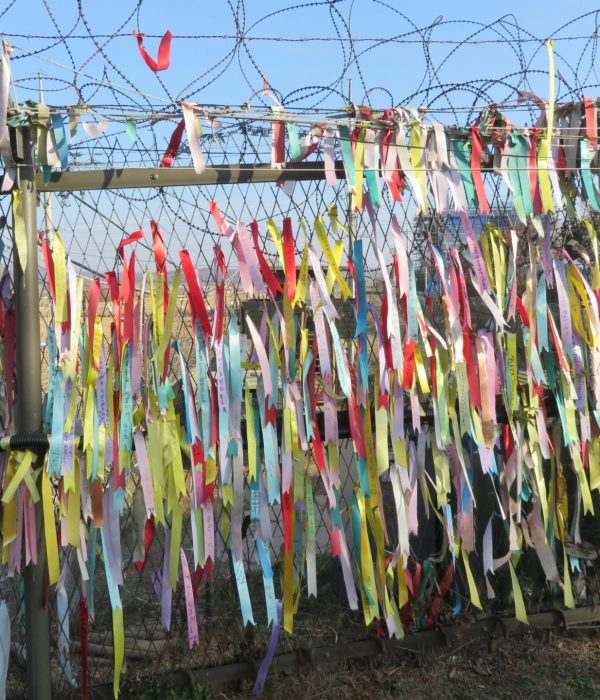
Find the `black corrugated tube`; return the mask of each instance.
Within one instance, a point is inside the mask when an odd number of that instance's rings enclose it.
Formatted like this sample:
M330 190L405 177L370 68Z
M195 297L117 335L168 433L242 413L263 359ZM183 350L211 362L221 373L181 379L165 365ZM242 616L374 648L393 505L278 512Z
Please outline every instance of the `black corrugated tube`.
M49 446L49 440L47 435L42 433L34 433L32 434L19 434L0 438L0 449L4 451L13 450L23 450L28 449L34 452L44 452L48 450Z

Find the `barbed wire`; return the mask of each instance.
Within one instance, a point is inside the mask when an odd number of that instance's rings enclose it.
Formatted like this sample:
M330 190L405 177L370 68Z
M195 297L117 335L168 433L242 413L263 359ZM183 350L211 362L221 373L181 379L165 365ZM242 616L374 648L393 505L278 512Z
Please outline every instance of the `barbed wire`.
M73 88L73 103L99 97L101 92L127 87L147 107L152 103L199 98L201 93L237 68L243 84L252 92L264 79L275 92L289 86L271 84L268 75L274 71L256 51L257 45L322 44L339 46L339 61L329 60L326 67L339 66L340 70L319 83L295 87L286 94L281 92L282 101L313 109L326 102L348 95L344 80L355 77L363 92L362 97L368 105L374 93L384 94L390 107L417 101L430 108L449 111L457 120L456 93L473 96L474 103L494 100L500 104L510 99L516 91L531 88L532 79L542 77L547 66L537 67L547 36L540 36L522 25L513 15L505 15L488 23L467 19L437 18L426 26L419 26L406 14L384 0L324 0L298 3L251 18L246 0L226 0L221 7L226 13L224 31L192 34L174 31L173 41L208 41L227 44L218 56L213 49L193 54L199 69L178 88L179 72L174 69L166 73L143 74L130 29L144 30L144 22L154 24L153 18L145 10L148 0L138 0L120 5L123 19L115 20L114 31L97 31L85 0L77 0L75 18L70 7L51 7L48 0L40 0L48 23L48 31L26 32L18 24L22 16L16 11L31 12L32 0L11 0L0 13L4 17L3 36L10 41L23 39L35 45L19 47L13 54L16 84L21 85L40 71L30 67L40 60L71 71L72 77L63 83L64 89ZM573 95L600 82L596 76L591 85L598 40L598 9L571 19L551 32L555 45L558 93ZM473 77L450 82L444 72L461 48L493 45L511 51L516 69L499 76ZM411 67L414 85L406 94L398 94L390 84L374 88L371 60L388 46L422 46L421 54ZM390 36L364 36L364 29L356 33L358 10L378 12L391 28ZM319 33L281 32L282 21L295 29L304 19L318 20ZM102 63L102 78L93 78L84 86L77 84L81 76L89 77L87 66ZM146 85L155 80L163 96L152 96ZM148 31L146 40L159 39L163 34ZM572 30L586 23L592 23L587 32ZM489 94L506 87L506 95ZM573 48L572 56L565 53L563 47ZM56 58L66 54L67 65ZM328 23L333 32L325 32Z
M36 0L11 0L1 12L3 37L12 45L13 83L20 103L35 102L42 78L51 109L79 106L85 110L85 118L121 123L134 119L140 148L156 154L165 148L183 102L196 102L227 128L235 128L235 122L272 121L271 101L259 88L266 85L285 108L284 119L302 128L316 122L339 124L358 115L352 111L356 103L380 110L413 104L424 118L459 127L470 126L486 107L493 104L526 127L536 122L539 105L518 98L523 91L547 95L548 71L545 44L547 36L523 25L514 15L505 14L490 22L439 17L423 25L386 0L318 0L279 7L264 3L261 15L245 0L226 0L216 6L212 32L187 33L182 25L172 27L172 64L166 72L151 72L141 61L132 31L154 30L144 34L150 52L156 51L157 19L147 0L125 0L114 13L105 13L101 24L89 1L62 4L41 0L35 33L22 30L25 13L32 14ZM600 9L569 19L549 33L555 43L557 105L579 101L583 93L592 94L600 84L595 65L598 45ZM318 65L318 79L301 85L295 71L281 72L280 65L290 65L290 57L306 56L307 66ZM393 69L404 46L410 53L410 65L398 80ZM483 46L485 60L465 62L461 55ZM109 150L114 131L97 141ZM316 47L323 48L323 58L316 63L313 56ZM185 18L188 26L195 21L193 7ZM368 13L379 18L376 24L363 21ZM371 32L372 27L385 27L385 32Z
M398 37L362 37L318 36L303 35L295 37L275 36L255 36L232 34L178 34L172 33L172 39L183 40L237 40L279 43L333 42L340 43L372 43L422 44L422 39L413 39ZM432 45L465 45L512 44L513 39L497 39L431 39L427 42ZM3 32L4 36L10 38L16 38L53 40L61 40L65 38L62 34L42 34L7 32ZM588 40L594 37L587 34L568 36L552 36L554 42ZM131 31L109 34L94 34L94 38L99 39L111 38L109 39L126 38L131 41ZM534 37L524 37L517 40L521 44L534 43L539 44L544 43L545 39ZM89 35L68 33L68 40L89 40ZM145 38L152 39L161 39L163 34L144 33Z

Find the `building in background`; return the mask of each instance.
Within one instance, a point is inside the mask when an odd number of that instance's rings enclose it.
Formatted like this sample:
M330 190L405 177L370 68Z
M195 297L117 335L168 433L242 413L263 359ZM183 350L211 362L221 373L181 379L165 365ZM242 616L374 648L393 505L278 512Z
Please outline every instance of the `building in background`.
M413 220L414 237L411 250L411 258L415 267L417 290L428 294L440 292L440 282L431 260L428 241L431 241L442 255L446 266L449 262L449 249L455 247L469 260L466 236L460 212L453 211L418 214ZM479 237L485 226L490 223L502 230L516 230L519 235L525 230L525 226L520 222L513 207L492 208L489 216L480 214L475 208L467 211L475 236Z

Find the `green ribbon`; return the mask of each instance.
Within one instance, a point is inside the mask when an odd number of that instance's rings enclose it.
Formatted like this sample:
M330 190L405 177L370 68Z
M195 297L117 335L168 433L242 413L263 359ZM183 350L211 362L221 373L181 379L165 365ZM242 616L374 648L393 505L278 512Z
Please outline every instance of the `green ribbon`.
M456 160L465 191L468 209L477 209L477 203L470 165L470 143L462 141L453 141L453 149Z
M588 139L583 137L580 142L580 151L581 175L586 196L587 199L594 212L600 212L600 204L598 201L597 192L593 182L593 179L590 167L593 154L590 149Z
M339 132L342 155L343 160L348 182L348 186L353 187L355 186L355 174L354 161L352 151L350 133L349 127L345 125L339 125Z
M528 168L529 156L525 137L513 133L510 138L509 145L509 177L513 191L513 204L520 221L526 224L528 215L533 215L533 206L529 184L529 177Z

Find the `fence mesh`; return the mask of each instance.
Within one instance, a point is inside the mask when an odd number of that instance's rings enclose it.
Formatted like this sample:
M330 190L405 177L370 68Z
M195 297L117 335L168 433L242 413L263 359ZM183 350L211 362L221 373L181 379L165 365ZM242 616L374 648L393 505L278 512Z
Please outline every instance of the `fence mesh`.
M384 191L375 224L365 210L348 218L349 198L346 183L340 180L334 188L319 179L295 182L292 187L258 183L67 192L40 196L37 226L51 237L58 230L78 276L84 277L83 319L87 310L90 280L113 269L122 274L122 260L117 252L120 241L155 220L163 231L169 269L179 268L178 250L187 249L204 285L209 306L214 305L215 269L215 244L222 243L227 262L226 305L243 325L243 313L253 308L241 287L235 252L217 231L209 208L214 200L227 220L259 223L262 248L273 269L278 267L277 251L266 231L267 220L293 219L297 257L302 255L305 236L312 241L314 218L336 207L342 221L364 240L368 297L377 310L381 307L383 284L373 245L380 247L392 270L393 244L390 219L394 213L407 236L410 257L416 269L420 296L430 301L432 317L442 316L441 289L428 244L432 240L445 255L450 246L467 249L459 216L453 213L420 214L408 192L402 203L393 202ZM242 658L261 660L270 635L262 580L252 526L244 528L243 554L256 628L243 628L228 537L230 516L220 507L215 513L216 557L211 575L198 569L192 577L199 625L199 643L189 650L185 596L181 584L173 596L170 630L161 625L160 582L165 551L165 531L157 527L142 570L134 564L144 557L145 512L136 465L127 476L124 511L119 522L124 583L121 593L125 631L124 683L155 677L170 670L220 665ZM376 628L365 629L362 611L349 611L341 568L329 555L331 523L325 493L311 457L308 467L314 489L318 598L309 598L304 580L293 635L286 635L279 651L359 639L378 633ZM57 640L66 620L70 631L71 677L75 685L81 685L80 638L81 567L75 548L61 548L61 568L67 599L65 618L59 619L55 588L50 588L53 650L53 682L58 689L68 685L67 676L60 667ZM86 598L91 599L88 646L90 685L105 683L112 670L114 647L109 591L98 560L96 574L87 584ZM269 162L271 151L271 128L242 123L201 138L207 165ZM73 169L155 167L164 149L129 145L124 135L72 144ZM24 696L24 637L22 583L18 575L2 579L1 596L9 602L12 625L12 660L9 684L11 697ZM418 502L419 519L427 523L411 541L416 561L429 561L434 571L427 584L434 598L448 560L435 519L424 503ZM523 249L530 231L519 224L507 186L496 174L485 174L491 212L490 217L471 212L472 224L480 230L491 220L502 229L518 229ZM349 524L354 483L358 478L352 439L343 430L340 441L341 513L352 555L356 558ZM182 293L177 303L173 333L195 389L196 360L188 297ZM49 283L44 266L40 267L40 323L42 331L42 373L45 393L49 380L48 333L55 323ZM281 509L275 506L269 512L273 534L270 545L277 595L281 594L284 534ZM136 245L137 270L136 293L145 290L142 271L154 266L152 243L147 235ZM108 290L103 290L98 309L104 333L103 346L111 353L111 326L115 320ZM569 220L560 211L549 224L557 246L574 236ZM384 477L381 485L385 518L394 542L395 507L390 484ZM539 606L549 587L540 584L538 569L530 566L535 586L524 588L528 604ZM339 331L351 346L354 335L354 311L336 299L344 312ZM176 352L170 358L169 377L181 406L181 373ZM182 547L188 556L192 549L192 531L188 510L183 517ZM426 622L430 611L415 609L404 624L418 628ZM377 368L375 329L369 325L369 366ZM466 575L457 565L457 598L465 603ZM473 488L483 500L496 498L483 481ZM2 263L6 270L11 266L11 245L6 235ZM7 197L0 199L1 214L9 221ZM244 513L249 511L250 494L246 483L244 494ZM476 540L481 543L484 523L477 523ZM81 415L82 387L79 381L77 415ZM87 541L96 546L98 558L102 553L95 536ZM342 237L327 223L330 238ZM322 161L322 151L316 150L313 162ZM441 619L451 610L444 602ZM528 573L527 556L521 572ZM184 152L178 164L187 165ZM328 262L321 256L324 271Z

